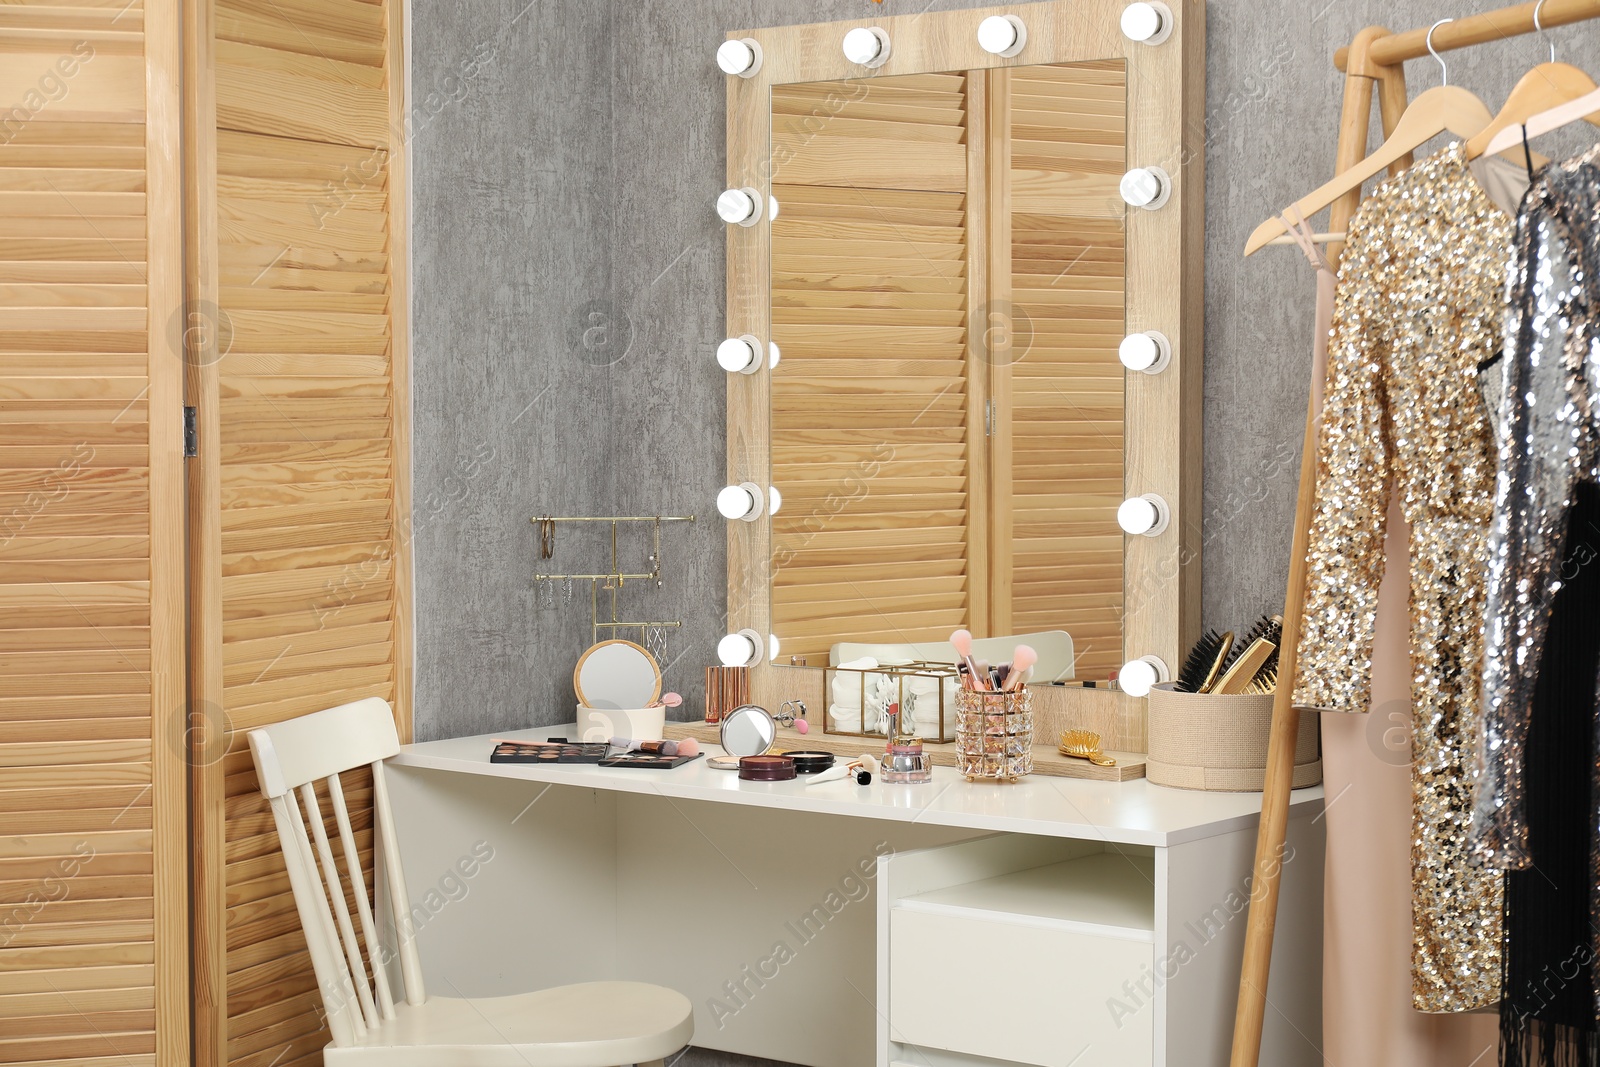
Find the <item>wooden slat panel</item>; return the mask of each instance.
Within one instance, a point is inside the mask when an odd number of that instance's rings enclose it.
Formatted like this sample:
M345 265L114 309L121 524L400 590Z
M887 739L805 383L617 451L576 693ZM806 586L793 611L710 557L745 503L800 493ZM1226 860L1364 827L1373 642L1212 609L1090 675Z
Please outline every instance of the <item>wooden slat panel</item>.
M822 661L836 639L904 641L901 626L964 625L970 607L966 556L967 422L967 78L952 75L883 78L860 84L778 86L773 90L775 194L782 206L772 237L772 332L785 357L772 376L772 477L785 496L784 510L773 520L774 624L787 652ZM938 495L952 504L934 520L920 494ZM831 562L843 555L860 570L841 580ZM917 588L897 605L906 585Z
M402 585L405 565L397 518L410 514L404 487L406 409L404 313L403 146L391 143L404 128L398 0L282 0L266 7L248 0L216 0L212 39L204 45L216 68L214 121L195 135L215 147L216 182L201 217L203 266L194 282L227 312L232 329L228 356L191 380L215 412L192 494L208 503L196 556L206 575L200 599L210 637L197 686L227 717L233 732L226 753L196 770L197 834L206 852L195 922L207 939L195 979L216 1010L197 1021L196 1041L203 1067L285 1067L317 1054L328 1039L275 834L241 738L250 729L365 696L394 699L409 691ZM352 816L370 856L370 794L347 780ZM410 708L396 699L402 737L409 733Z
M1125 375L1115 351L1124 331L1125 243L1117 181L1124 170L1126 84L1121 73L1098 64L1019 68L1011 74L1011 287L1017 319L1027 323L1027 350L1008 367L1010 411L1003 427L1010 453L1010 632L1060 628L1073 634L1079 677L1105 678L1122 663L1123 537L1114 517L1124 493L1123 426Z

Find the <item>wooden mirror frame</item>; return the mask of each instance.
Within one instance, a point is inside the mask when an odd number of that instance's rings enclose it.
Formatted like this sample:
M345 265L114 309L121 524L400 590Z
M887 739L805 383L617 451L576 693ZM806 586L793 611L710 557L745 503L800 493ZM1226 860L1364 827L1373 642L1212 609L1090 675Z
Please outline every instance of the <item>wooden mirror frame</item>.
M1171 198L1160 210L1127 210L1125 311L1128 331L1159 330L1173 343L1173 363L1160 374L1127 373L1124 449L1125 495L1160 494L1172 509L1168 529L1158 537L1125 536L1123 660L1154 654L1176 673L1183 652L1199 632L1202 450L1205 61L1203 0L1166 0L1175 17L1171 36L1158 46L1131 41L1119 29L1126 0L1054 0L1050 2L730 32L728 40L752 39L760 45L761 63L753 76L727 76L727 188L754 188L762 195L761 220L753 225L727 225L727 337L752 335L766 344L771 331L771 92L773 85L1112 59L1125 59L1130 95L1126 144L1129 166L1162 166L1174 180ZM727 481L770 486L770 367L727 375ZM771 633L771 519L765 515L755 521L728 522L728 629ZM983 51L976 28L986 16L1018 15L1027 27L1027 44L1014 59ZM841 53L842 36L853 27L882 27L893 46L888 61L873 69L853 64ZM764 651L758 674L770 667Z

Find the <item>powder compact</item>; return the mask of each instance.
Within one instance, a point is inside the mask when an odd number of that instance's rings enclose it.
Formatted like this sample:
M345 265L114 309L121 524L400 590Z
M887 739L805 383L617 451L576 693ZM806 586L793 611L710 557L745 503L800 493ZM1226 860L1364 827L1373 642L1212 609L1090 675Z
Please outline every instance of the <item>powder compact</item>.
M823 751L791 751L783 754L794 761L796 773L800 775L817 774L832 768L835 762L834 754Z
M788 755L756 755L740 757L738 774L741 780L770 782L777 781L788 781L796 778L796 761Z

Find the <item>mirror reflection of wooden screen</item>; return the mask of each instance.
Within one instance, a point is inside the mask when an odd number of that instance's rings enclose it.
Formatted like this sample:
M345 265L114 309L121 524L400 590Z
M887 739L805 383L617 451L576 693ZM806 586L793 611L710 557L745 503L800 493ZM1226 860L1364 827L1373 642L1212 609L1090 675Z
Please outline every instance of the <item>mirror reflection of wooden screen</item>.
M772 380L772 475L786 502L774 521L773 622L787 652L820 664L835 641L928 642L964 624L980 635L1066 628L1080 645L1079 676L1103 676L1121 661L1122 539L1114 518L1122 493L1122 371L1115 354L1123 323L1123 209L1115 187L1123 169L1124 79L1121 61L776 86L773 91L773 192L781 207L772 242L773 336L784 356Z

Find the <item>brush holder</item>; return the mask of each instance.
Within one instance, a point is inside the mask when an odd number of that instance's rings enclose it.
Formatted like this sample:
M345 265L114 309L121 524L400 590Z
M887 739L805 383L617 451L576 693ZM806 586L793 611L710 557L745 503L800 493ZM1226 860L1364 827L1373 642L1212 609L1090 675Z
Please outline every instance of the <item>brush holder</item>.
M956 767L969 781L980 780L1015 781L1033 771L1033 713L1031 691L1024 687L1013 692L992 692L958 689L956 695Z
M1147 713L1148 745L1146 776L1153 784L1204 791L1250 792L1263 790L1274 699L1271 694L1214 695L1176 692L1171 682L1156 685L1149 694ZM1300 714L1292 782L1294 788L1310 787L1321 781L1317 716L1307 713Z

